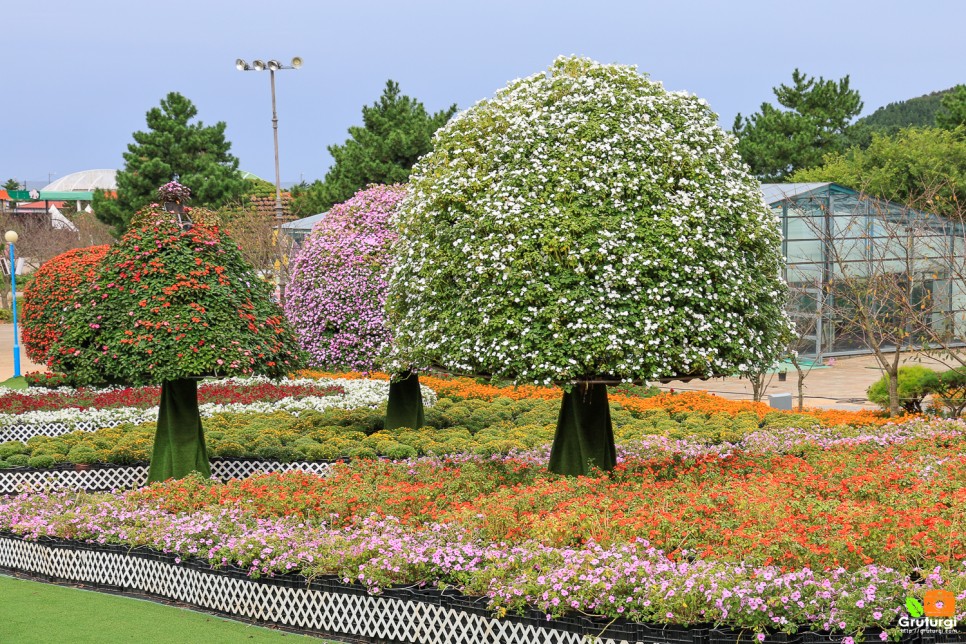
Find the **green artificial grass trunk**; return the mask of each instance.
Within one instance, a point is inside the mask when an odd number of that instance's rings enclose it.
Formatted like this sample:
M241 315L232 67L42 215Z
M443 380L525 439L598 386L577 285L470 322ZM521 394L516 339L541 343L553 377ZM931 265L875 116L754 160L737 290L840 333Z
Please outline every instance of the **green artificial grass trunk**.
M573 476L590 474L592 466L609 471L616 465L616 452L606 385L602 384L575 385L570 392L565 392L562 400L548 468L552 472Z
M408 371L390 380L389 394L385 424L385 429L394 429L402 427L417 429L424 426L424 409L418 374Z
M154 447L149 471L148 482L164 481L170 478L180 479L193 472L198 472L207 478L211 475L198 404L197 387L197 379L181 379L162 383L160 406Z

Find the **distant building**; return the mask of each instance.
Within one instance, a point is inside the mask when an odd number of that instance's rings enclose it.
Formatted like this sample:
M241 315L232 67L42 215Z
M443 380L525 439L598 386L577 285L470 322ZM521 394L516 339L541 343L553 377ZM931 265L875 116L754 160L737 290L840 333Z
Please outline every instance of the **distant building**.
M863 279L873 274L886 275L908 284L933 329L951 338L962 339L966 334L966 288L961 279L966 271L966 238L962 224L890 201L868 197L837 183L807 183L763 184L762 189L766 202L780 219L783 233L782 252L786 259L785 276L792 294L788 312L805 333L799 351L805 356L818 357L868 352L860 332L840 316L842 308L836 300L836 284L845 277ZM912 334L907 345L914 346L923 339ZM879 315L888 315L888 305L884 302Z

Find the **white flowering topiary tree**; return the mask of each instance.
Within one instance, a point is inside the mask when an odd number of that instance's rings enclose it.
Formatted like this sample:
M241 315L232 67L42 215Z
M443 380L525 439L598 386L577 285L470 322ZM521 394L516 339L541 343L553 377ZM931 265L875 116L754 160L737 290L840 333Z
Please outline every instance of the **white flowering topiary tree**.
M436 134L434 151L417 162L398 218L398 236L388 302L401 364L434 364L449 370L491 375L519 382L564 384L565 391L550 466L555 472L580 473L592 464L607 469L614 465L614 448L605 383L747 372L767 368L781 352L790 326L784 311L786 288L781 278L780 227L764 202L758 184L737 155L735 139L720 129L707 102L685 93L670 92L629 66L605 65L581 58L561 58L546 72L518 80L453 119Z

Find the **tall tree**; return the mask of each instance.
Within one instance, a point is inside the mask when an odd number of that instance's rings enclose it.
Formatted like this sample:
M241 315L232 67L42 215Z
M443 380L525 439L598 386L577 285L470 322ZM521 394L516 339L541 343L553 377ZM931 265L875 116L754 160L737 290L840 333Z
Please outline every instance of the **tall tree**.
M297 209L302 212L318 213L328 210L332 205L346 201L359 190L372 183L383 184L405 183L415 162L432 149L432 137L436 130L447 122L458 111L455 104L432 115L428 113L422 103L401 93L398 83L389 80L377 104L362 107L363 126L349 127L350 138L342 145L332 145L327 148L335 161L322 182L314 182L298 199Z
M738 151L754 174L767 181L782 180L796 170L820 164L824 155L846 149L850 143L851 122L860 113L863 106L858 91L849 87L849 75L837 81L808 77L797 69L792 74L793 86L781 85L773 89L780 107L762 102L761 111L745 118L737 114L732 131L739 139Z
M20 190L20 183L16 179L12 178L6 181L2 186L2 189L7 191L14 190Z
M855 146L846 152L827 155L820 166L795 172L791 178L795 181L831 181L876 196L952 217L959 217L966 200L966 140L955 131L932 128L919 129L909 128L893 136L874 134L870 145L865 150Z
M551 471L584 475L594 467L611 470L617 462L606 385L613 383L764 370L784 352L791 326L783 310L787 289L782 279L781 230L761 198L758 184L737 157L733 140L716 126L717 117L700 98L669 92L631 67L601 64L582 58L558 58L548 72L516 80L439 130L432 152L418 161L400 209L386 304L399 365L435 365L445 370L507 378L517 383L560 384L565 390L550 458Z
M941 102L943 110L937 113L936 118L936 125L943 128L950 129L954 129L960 126L966 125L966 84L959 84L952 91L944 96Z
M199 206L216 207L240 196L244 189L244 182L238 171L238 159L229 153L231 145L225 138L226 123L219 122L212 126L205 126L201 121L191 122L197 115L197 108L181 94L172 91L161 101L160 106L148 111L146 117L148 131L133 132L134 143L128 144L128 151L124 153L125 168L117 173L117 199L112 198L102 191L95 191L92 207L100 220L114 227L117 234L123 233L127 228L131 215L156 200L155 189L178 175L181 182L192 186L194 204Z

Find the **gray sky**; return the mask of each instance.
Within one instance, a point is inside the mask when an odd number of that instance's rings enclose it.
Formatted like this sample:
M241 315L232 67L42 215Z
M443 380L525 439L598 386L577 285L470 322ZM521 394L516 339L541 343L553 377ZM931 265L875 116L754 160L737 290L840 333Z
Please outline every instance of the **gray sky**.
M966 51L962 39L966 3L957 0L767 1L639 1L411 1L167 0L160 2L89 0L10 0L4 4L1 46L6 92L0 107L0 181L13 177L41 183L84 169L123 167L122 155L136 130L146 129L144 114L172 90L182 93L196 105L203 123L223 121L241 168L274 181L269 73L236 72L233 60L304 57L303 69L276 74L282 181L321 179L332 160L325 146L345 142L348 126L361 124L361 106L375 102L389 77L433 112L456 102L462 110L514 79L546 69L558 54L576 54L604 62L634 64L670 89L690 91L707 99L729 129L736 113L754 113L762 101L772 101L771 87L789 81L795 67L811 75L837 79L849 73L865 104L865 115L883 105L966 82Z

